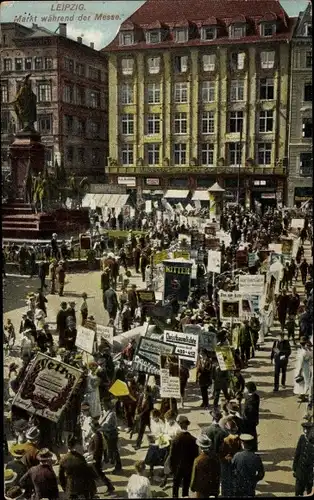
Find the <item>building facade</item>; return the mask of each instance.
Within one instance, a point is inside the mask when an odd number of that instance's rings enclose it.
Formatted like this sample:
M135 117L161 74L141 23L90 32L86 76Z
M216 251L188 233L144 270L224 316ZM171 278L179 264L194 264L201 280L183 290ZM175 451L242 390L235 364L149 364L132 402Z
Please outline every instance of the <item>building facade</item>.
M1 45L1 132L2 168L7 169L9 145L14 139L14 134L20 127L12 103L21 84L27 74L31 73L32 87L37 96L37 122L35 126L41 135L42 141L46 147L46 161L48 167L53 168L56 160L60 163L62 158L66 169L77 175L104 178L108 151L108 78L106 60L103 54L82 43L82 37L75 41L67 37L65 24L59 25L58 35L36 25L30 28L14 23L1 23L2 36Z
M310 2L307 9L299 15L292 40L291 47L292 54L291 61L291 86L290 109L289 146L289 161L288 194L287 198L288 206L299 205L313 198L313 193L312 187L313 179L313 127L312 102L312 7Z
M254 8L245 0L212 2L202 0L174 2L170 0L149 0L123 23L117 36L103 51L108 56L109 92L109 159L107 172L111 183L125 184L131 189L152 194L166 189L199 190L207 188L217 181L226 190L225 197L230 203L239 200L247 206L252 206L255 200L265 204L283 203L285 198L286 170L288 151L288 109L290 54L289 43L294 25L276 0L255 3Z

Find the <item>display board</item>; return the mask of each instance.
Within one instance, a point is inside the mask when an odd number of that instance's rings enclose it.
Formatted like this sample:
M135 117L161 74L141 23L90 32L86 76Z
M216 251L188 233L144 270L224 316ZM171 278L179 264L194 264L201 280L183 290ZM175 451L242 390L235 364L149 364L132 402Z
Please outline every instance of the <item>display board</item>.
M178 355L180 359L192 361L196 363L198 354L198 350L199 340L198 335L173 331L165 330L164 333L164 342L173 345L175 349L174 353Z
M79 326L77 328L77 332L76 341L75 343L77 347L81 349L90 354L92 354L94 350L95 332L94 330L87 328L83 326Z
M180 398L180 372L179 355L173 355L161 354L160 359L160 396L163 398Z

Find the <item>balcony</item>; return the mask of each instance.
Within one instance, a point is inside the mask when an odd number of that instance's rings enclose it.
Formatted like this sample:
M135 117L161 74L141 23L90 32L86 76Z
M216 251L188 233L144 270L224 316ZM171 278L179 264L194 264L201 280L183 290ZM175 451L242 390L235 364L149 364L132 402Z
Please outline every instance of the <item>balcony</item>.
M106 170L108 174L127 175L171 175L175 176L187 174L188 175L230 175L232 174L237 175L239 170L238 167L222 166L215 166L211 167L203 166L151 166L145 165L143 166L107 166ZM270 167L250 166L240 167L240 173L244 175L273 175L286 176L286 168L283 166Z

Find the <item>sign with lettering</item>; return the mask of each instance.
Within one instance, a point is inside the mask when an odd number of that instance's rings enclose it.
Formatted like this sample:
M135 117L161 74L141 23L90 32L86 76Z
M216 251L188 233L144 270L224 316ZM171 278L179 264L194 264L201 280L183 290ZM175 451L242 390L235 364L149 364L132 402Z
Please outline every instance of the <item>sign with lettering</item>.
M102 339L106 340L110 345L113 345L113 341L114 329L113 327L107 326L97 325L97 340L98 346L101 339Z
M216 347L216 354L219 365L220 370L223 371L231 370L235 370L236 368L233 355L230 347L228 346L220 346Z
M220 298L220 319L224 321L229 321L233 318L240 318L241 306L240 302L241 298L241 294L235 294L235 292L220 292L219 296Z
M82 326L78 326L77 330L76 345L79 348L91 354L93 353L94 347L95 335L95 331L91 329Z
M209 250L208 253L208 264L207 269L210 273L211 272L219 274L221 271L221 252L216 250Z
M156 303L155 292L151 290L137 290L136 292L138 300L141 304L150 303Z
M178 302L183 304L186 302L189 295L191 277L192 263L187 261L186 262L170 261L163 261L164 269L164 293L163 297L164 301L172 299L177 298Z
M130 187L136 187L136 178L134 177L118 177L118 185L124 185Z
M14 399L12 404L20 408L25 410L29 413L38 415L56 423L58 422L64 409L75 389L79 383L82 375L82 371L74 367L52 358L42 353L38 353L29 371L23 381Z
M239 278L239 291L245 293L253 293L257 294L259 293L263 293L264 289L265 277L264 275L250 275L246 274L244 275L240 275Z
M174 354L174 347L169 345L164 342L160 340L156 340L145 337L141 337L138 346L136 354L140 357L144 356L149 359L159 367L159 357L162 351L165 354Z
M164 333L164 342L171 344L175 347L175 353L180 357L178 358L192 361L196 363L198 354L199 336L194 334L177 332L173 331L165 330Z
M179 355L171 355L161 354L160 359L160 394L161 398L180 398L180 376Z
M219 248L220 244L220 239L218 238L214 238L206 236L205 237L205 247L209 250L216 250Z

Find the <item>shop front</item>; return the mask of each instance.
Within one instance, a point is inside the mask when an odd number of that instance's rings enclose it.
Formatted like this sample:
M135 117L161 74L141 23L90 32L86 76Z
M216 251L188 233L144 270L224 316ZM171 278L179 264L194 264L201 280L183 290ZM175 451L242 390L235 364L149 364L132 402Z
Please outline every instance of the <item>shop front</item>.
M308 201L313 202L313 191L312 186L310 187L296 187L294 191L294 204L298 207L299 207L304 203Z

